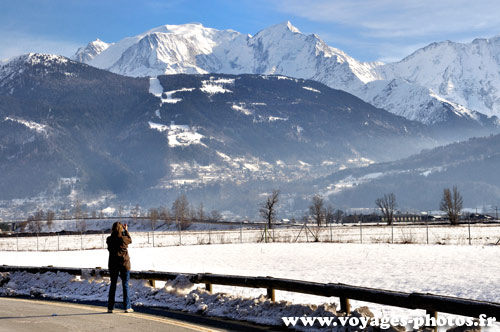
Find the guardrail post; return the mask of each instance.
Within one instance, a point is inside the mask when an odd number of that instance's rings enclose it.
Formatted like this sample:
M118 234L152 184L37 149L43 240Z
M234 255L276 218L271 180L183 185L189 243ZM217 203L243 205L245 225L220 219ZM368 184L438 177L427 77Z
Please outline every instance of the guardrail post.
M211 294L212 294L213 290L213 285L210 283L206 283L205 286L206 291Z
M153 279L149 279L148 281L151 287L155 288L156 286L156 280ZM149 272L154 272L154 270L149 270Z
M437 321L438 313L437 311L427 310L426 311L426 316L427 314L430 318L431 321L433 317L434 319L434 326L427 326L432 329L433 332L438 332Z
M271 288L267 288L267 297L273 302L275 302L275 289Z
M347 314L351 313L350 312L350 302L349 298L344 297L340 297L340 307L341 311Z

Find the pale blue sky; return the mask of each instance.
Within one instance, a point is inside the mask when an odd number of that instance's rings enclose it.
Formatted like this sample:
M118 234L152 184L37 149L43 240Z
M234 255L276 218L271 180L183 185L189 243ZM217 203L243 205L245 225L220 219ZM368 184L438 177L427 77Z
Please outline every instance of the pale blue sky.
M368 61L395 61L432 42L446 40L468 42L475 38L489 38L500 34L500 2L488 0L325 0L221 0L210 1L190 0L43 0L1 0L0 5L0 59L28 52L45 52L71 56L78 47L98 38L108 42L115 42L125 37L135 35L160 25L199 22L208 27L219 29L231 29L252 35L269 26L289 20L303 33L316 33L329 45L340 49L359 60Z

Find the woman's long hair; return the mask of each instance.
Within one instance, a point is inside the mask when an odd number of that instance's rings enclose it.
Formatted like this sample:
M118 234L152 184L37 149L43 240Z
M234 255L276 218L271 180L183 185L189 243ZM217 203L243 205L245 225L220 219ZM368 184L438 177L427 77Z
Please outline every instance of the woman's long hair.
M115 222L112 227L112 235L121 236L123 232L123 225L119 222Z

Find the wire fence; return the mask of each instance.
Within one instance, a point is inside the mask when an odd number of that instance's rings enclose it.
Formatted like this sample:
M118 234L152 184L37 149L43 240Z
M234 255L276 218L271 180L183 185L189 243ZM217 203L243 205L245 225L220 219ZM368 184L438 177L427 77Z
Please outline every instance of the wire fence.
M459 245L479 245L498 244L500 240L500 224L465 224L456 226L442 225L396 225L388 226L359 224L355 225L344 225L316 226L309 224L297 225L268 229L264 226L257 228L249 228L240 223L239 229L224 230L180 231L150 231L130 232L134 243L129 247L136 248L158 247L187 245L198 245L240 243L263 243L280 242L284 243L303 242L362 243L426 244ZM0 238L0 251L53 251L105 249L108 233L101 231L102 233L61 235L56 233L28 236L13 235Z

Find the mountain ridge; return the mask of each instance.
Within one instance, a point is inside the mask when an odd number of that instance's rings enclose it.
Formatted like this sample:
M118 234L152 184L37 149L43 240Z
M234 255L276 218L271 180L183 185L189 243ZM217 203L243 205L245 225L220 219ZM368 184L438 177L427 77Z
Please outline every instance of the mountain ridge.
M433 68L428 55L424 54L448 42L434 43L417 51L397 63L360 62L340 50L327 45L317 34L304 35L288 21L263 29L253 36L239 33L233 30L218 30L204 27L200 24L167 25L152 29L134 37L129 37L115 43L98 54L90 47L89 56L85 56L85 48L81 48L73 58L81 58L87 63L97 67L130 76L156 76L162 74L187 73L268 74L279 74L293 77L316 80L333 88L347 91L376 106L407 118L429 124L445 123L444 118L459 117L484 126L498 127L496 116L500 115L500 85L491 83L496 79L488 80L485 71L491 71L491 66L476 73L482 77L484 83L471 82L467 85L459 85L460 90L450 94L443 90L445 77L440 84L431 84L428 77L434 77L439 68ZM410 101L408 105L396 104L385 94L380 82L386 81L386 88L394 78L401 81L406 85L404 98ZM413 77L405 71L405 65L422 56L426 66L425 77ZM453 43L464 46L462 52L471 53L466 46L484 43L498 43L497 57L500 57L500 40L493 38L485 41L477 40L469 44ZM450 63L450 73L455 73L464 63ZM478 112L493 118L477 122ZM154 34L156 45L143 39ZM455 75L447 81L459 82L463 77ZM443 57L452 56L452 49L441 53ZM487 58L488 54L483 54L485 64L495 57ZM470 96L465 96L463 91L476 91ZM428 103L433 105L426 115ZM496 61L495 68L500 67L500 62ZM449 115L439 115L440 111Z
M291 180L329 174L332 170L386 160L437 145L437 140L428 137L430 131L426 126L377 108L346 92L332 89L318 82L275 75L183 74L159 76L155 78L138 78L123 76L58 56L43 54L27 54L0 66L0 186L13 189L0 193L0 210L4 205L17 206L17 201L30 202L29 197L42 197L36 204L54 204L53 208L63 208L78 199L101 206L110 202L136 202L145 205L163 204L180 192L186 192L195 200L222 210L238 209L246 215L254 215L258 196L274 185L278 186ZM291 197L289 209L294 210L295 202Z

